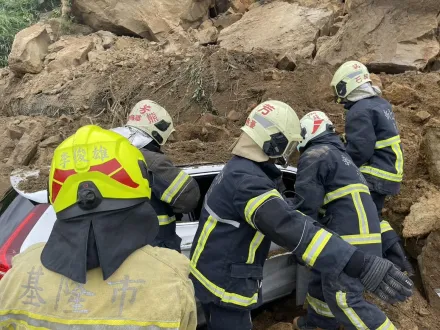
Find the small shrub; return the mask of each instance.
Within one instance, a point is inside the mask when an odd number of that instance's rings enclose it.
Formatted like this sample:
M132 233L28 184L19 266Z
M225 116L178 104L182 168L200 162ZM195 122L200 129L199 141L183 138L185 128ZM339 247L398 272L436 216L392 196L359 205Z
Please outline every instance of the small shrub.
M60 5L60 0L0 0L0 67L7 66L7 61L15 35L21 30L33 24L38 21L40 13L49 11Z

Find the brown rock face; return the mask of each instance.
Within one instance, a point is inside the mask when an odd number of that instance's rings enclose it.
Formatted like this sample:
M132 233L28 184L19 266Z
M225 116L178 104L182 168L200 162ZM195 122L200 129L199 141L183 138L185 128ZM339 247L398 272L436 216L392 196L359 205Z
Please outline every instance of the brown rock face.
M417 70L425 68L429 61L434 59L440 50L440 46L436 36L436 31L438 24L436 16L439 10L439 0L424 0L420 1L406 0L354 0L350 1L348 21L341 27L333 38L325 43L319 50L315 59L317 63L324 62L334 65L338 65L350 59L358 59L369 65L371 70L379 72L396 73L408 70Z
M56 71L61 71L67 68L78 66L82 64L88 60L88 53L93 49L95 45L92 37L84 37L82 38L76 39L61 40L52 45L54 50L59 52L55 54L50 54L53 55L53 60L49 62L47 67L49 72Z
M10 69L17 75L22 75L26 73L40 73L43 69L43 60L47 53L51 41L45 25L41 24L36 24L25 29L19 32L15 37L11 52L8 59Z
M197 39L199 40L199 44L201 45L205 45L209 44L214 43L217 41L218 35L218 31L216 27L212 26L197 32Z
M219 41L221 46L229 50L246 51L251 52L256 49L260 49L281 54L289 53L298 57L311 59L315 50L315 43L321 32L321 30L326 28L333 19L334 14L331 10L304 7L297 4L292 4L284 2L274 2L253 9L243 15L242 19L230 26L224 29L220 32Z
M158 41L167 36L169 32L176 28L179 24L181 19L190 23L199 21L201 23L204 17L208 15L208 10L211 4L211 0L194 1L190 0L177 1L173 0L151 0L147 1L129 0L98 0L94 1L84 0L76 0L73 4L72 11L81 21L95 29L109 31L119 35L129 35L141 37L154 41Z
M21 138L18 143L11 155L6 165L28 165L37 152L38 146L44 134L44 128L42 124L38 122L34 122L30 130L26 131Z
M420 267L420 271L422 278L423 283L428 300L430 305L438 311L440 308L440 260L438 255L440 250L440 231L437 231L430 234L428 238L427 243L423 249L422 254L418 258L418 262Z
M433 127L427 129L422 146L427 159L426 158L429 173L431 181L436 184L440 186L440 154L439 150L440 142L440 129Z
M440 230L440 214L438 211L438 205L440 198L440 192L435 192L437 193L432 193L427 196L423 197L416 203L412 205L410 209L410 213L405 219L403 225L403 237L417 237L426 235L435 230Z

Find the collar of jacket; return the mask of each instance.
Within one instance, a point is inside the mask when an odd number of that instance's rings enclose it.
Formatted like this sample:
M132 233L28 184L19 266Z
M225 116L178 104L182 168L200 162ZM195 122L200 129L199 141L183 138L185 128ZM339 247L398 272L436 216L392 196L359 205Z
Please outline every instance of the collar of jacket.
M147 201L129 208L91 214L87 214L70 219L61 220L57 219L50 236L41 254L41 262L48 269L79 283L86 283L87 271L101 266L103 274L103 280L107 280L134 251L153 242L159 230L159 225L156 214L149 202Z
M318 137L310 141L305 147L303 152L307 150L309 148L313 146L318 145L327 144L335 146L337 148L342 151L345 151L345 147L344 145L337 134L329 132L328 134L321 136Z
M269 178L273 180L280 178L282 174L281 170L279 170L276 166L276 165L269 161L265 161L267 162L256 163Z
M160 146L157 142L153 140L148 144L142 148L140 149L145 149L149 151L163 154L163 153Z
M381 97L379 96L372 96L355 102L348 101L344 102L344 107L346 110L350 110L351 108L352 107L357 103L361 101L367 100L371 100L376 99Z

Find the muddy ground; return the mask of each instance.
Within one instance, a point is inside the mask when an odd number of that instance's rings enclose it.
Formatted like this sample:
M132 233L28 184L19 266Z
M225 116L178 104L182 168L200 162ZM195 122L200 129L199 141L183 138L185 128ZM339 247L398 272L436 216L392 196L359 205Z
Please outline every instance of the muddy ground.
M130 108L141 99L152 99L164 106L174 117L177 132L175 140L168 144L164 149L178 165L227 162L230 157L230 146L240 134L239 129L251 108L263 100L274 99L286 102L294 108L300 117L309 111L320 110L326 112L335 124L340 133L344 129L344 108L334 103L329 84L335 68L299 63L295 72L275 70L275 55L257 52L253 54L225 51L215 46L182 54L168 54L152 49L145 41L125 37L119 39L114 48L109 50L99 62L89 62L66 73L46 73L35 76L27 75L20 79L5 71L0 75L0 94L2 98L0 125L1 131L12 141L2 145L3 164L0 169L4 179L17 166L8 161L19 141L11 137L11 130L33 120L42 121L44 128L43 141L58 135L62 138L66 138L82 125L93 123L108 128L122 124ZM393 103L396 117L400 128L405 159L404 171L405 175L401 193L387 202L384 214L398 232L402 231L401 225L411 206L428 189L438 190L430 181L423 152L420 148L426 126L439 126L437 119L440 113L440 73L409 73L397 75L380 75L379 80L383 86L384 96ZM439 311L427 305L421 285L417 283L419 290L411 300L397 306L382 306L399 329L438 329ZM255 317L255 329L267 329L278 322L289 322L301 310L296 308L293 299L289 297L275 304L260 309ZM29 164L31 168L49 165L55 144L43 147L41 143ZM424 241L424 237L405 241L406 246L413 258L420 254ZM38 187L35 183L26 187L27 191ZM421 115L421 111L427 112L429 116ZM290 165L295 165L295 156Z

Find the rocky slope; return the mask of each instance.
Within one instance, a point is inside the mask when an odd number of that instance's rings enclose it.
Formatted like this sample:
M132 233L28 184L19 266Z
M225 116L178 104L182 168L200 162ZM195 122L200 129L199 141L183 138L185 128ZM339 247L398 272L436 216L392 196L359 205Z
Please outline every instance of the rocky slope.
M70 25L71 35L63 35L63 22L58 19L42 22L19 33L16 37L8 68L0 69L0 189L7 190L9 172L18 167L43 167L48 165L55 147L79 127L90 123L113 127L124 122L128 111L138 101L145 98L154 99L168 109L176 122L178 135L166 148L176 163L226 162L230 158L229 147L240 133L239 129L249 110L260 101L276 99L289 103L301 115L316 109L324 110L335 123L339 132L343 132L344 114L342 107L334 104L329 84L336 65L348 59L361 59L377 74L373 80L383 88L383 95L392 103L400 127L405 159L405 177L401 194L387 201L385 215L399 232L403 232L408 253L420 264L419 292L407 303L396 306L382 306L400 329L435 329L440 305L438 277L440 264L434 252L438 250L440 223L435 207L440 195L439 139L440 89L439 25L440 6L437 0L349 1L325 0L268 1L263 6L251 0L216 1L212 0L158 1L92 1L74 0L71 9L79 24ZM267 308L256 317L255 329L289 329L288 325L274 323L289 322L298 311L293 308L294 304L290 298Z

